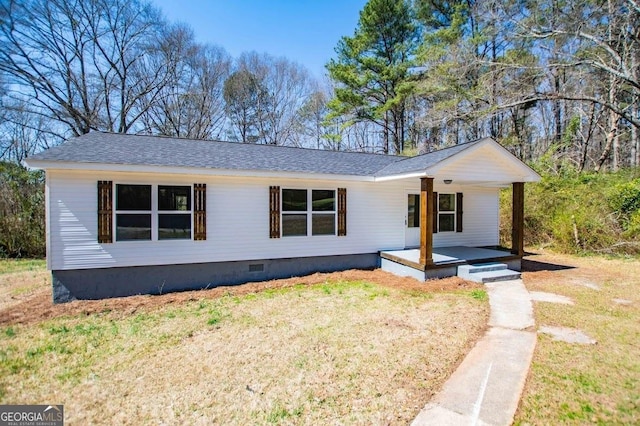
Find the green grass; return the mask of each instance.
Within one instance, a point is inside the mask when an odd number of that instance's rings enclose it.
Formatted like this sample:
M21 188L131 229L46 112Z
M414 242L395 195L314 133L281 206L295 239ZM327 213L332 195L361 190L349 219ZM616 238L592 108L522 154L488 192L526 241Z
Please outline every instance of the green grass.
M547 273L525 277L525 283L529 290L550 292L570 297L576 305L565 305L539 302L534 304L536 324L567 327L579 329L598 342L594 345L572 344L554 340L549 335L539 334L530 374L515 425L542 424L640 424L640 322L640 300L637 289L640 284L640 262L594 257L571 258L571 263L580 267L568 273L554 275ZM595 282L601 286L599 291L579 285L580 280ZM616 304L612 299L624 299L632 301L630 305Z
M0 259L0 275L5 274L18 272L31 271L36 271L43 270L46 266L46 261L42 259Z
M16 325L0 329L0 404L25 400L49 400L53 398L68 406L85 423L125 422L146 423L160 421L165 409L171 409L176 422L190 424L205 418L241 424L332 424L339 423L369 424L382 417L407 424L468 350L469 341L483 331L488 309L486 302L470 298L470 292L439 293L417 298L416 291L405 291L362 281L339 281L307 286L296 286L249 294L191 301L127 315L124 310L57 318L31 325Z

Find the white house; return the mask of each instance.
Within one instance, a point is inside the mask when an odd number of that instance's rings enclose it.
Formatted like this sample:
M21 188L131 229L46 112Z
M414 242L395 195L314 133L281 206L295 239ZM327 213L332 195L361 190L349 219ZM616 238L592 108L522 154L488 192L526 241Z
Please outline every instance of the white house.
M517 267L523 254L523 184L540 180L540 176L492 139L483 139L411 158L373 154L328 151L273 146L93 132L31 157L26 162L28 166L46 170L47 267L52 271L54 302L195 289L327 271L384 266L392 271L421 278L456 274L456 266L499 257ZM513 184L513 243L509 252L495 250L499 243L499 189Z

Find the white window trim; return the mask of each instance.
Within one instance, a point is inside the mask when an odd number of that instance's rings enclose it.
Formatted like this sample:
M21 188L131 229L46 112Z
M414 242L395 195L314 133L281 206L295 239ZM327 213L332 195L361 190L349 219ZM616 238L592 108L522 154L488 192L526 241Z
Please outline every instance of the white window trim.
M280 208L281 224L281 228L280 233L282 238L302 238L313 237L317 238L328 237L336 237L337 235L338 220L337 203L337 188L310 188L288 187L281 187L281 204ZM284 203L284 198L283 194L285 190L305 190L307 198L307 211L285 211L283 207ZM293 236L284 235L284 223L283 216L288 214L289 215L297 214L299 215L306 214L307 230L307 235L291 235ZM318 214L333 214L334 218L334 229L332 234L327 234L313 235L313 213ZM333 191L334 195L334 209L331 211L313 211L313 191Z
M131 244L140 244L152 242L161 242L194 241L194 184L164 183L146 183L126 181L114 182L113 193L114 212L113 217L113 239L114 243ZM117 214L151 214L151 240L117 240ZM151 186L151 211L143 210L139 211L127 210L117 210L118 201L117 198L117 185L130 185ZM191 228L191 235L189 239L159 239L159 214L177 214L190 214ZM176 211L170 210L158 210L158 190L159 186L181 186L190 187L191 205L189 210Z
M438 224L438 233L456 233L457 203L457 193L438 193L438 218L437 216ZM454 207L452 211L441 211L439 207L439 199L441 195L453 195L453 201ZM453 215L453 230L449 231L441 230L440 224L440 220L441 214Z

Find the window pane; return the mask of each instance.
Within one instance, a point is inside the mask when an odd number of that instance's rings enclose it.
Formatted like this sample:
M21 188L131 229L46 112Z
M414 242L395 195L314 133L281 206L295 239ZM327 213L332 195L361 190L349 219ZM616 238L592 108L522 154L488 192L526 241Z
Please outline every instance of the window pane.
M116 214L116 240L119 241L144 240L151 240L151 214Z
M455 230L454 226L455 220L455 215L453 214L448 213L446 214L439 214L439 231L442 232L452 232Z
M455 211L455 194L439 194L439 211L445 211L450 212Z
M312 214L312 235L335 235L335 214Z
M191 211L191 186L162 186L161 184L158 188L158 210L167 211L167 210L182 211Z
M307 214L282 214L282 236L307 236Z
M116 189L117 196L116 201L116 210L151 210L151 185L133 185L125 184L127 185L117 184Z
M191 214L160 214L159 219L158 240L168 239L191 239Z
M307 190L283 189L282 192L282 211L307 211Z
M331 190L312 190L312 211L335 211L335 191Z
M408 194L408 217L407 224L409 228L419 228L420 224L420 196L416 194Z

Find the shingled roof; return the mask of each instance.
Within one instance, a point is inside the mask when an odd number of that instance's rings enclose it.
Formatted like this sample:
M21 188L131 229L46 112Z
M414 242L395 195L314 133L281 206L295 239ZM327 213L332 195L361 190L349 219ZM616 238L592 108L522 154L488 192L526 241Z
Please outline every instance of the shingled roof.
M29 158L26 163L38 167L45 163L73 163L171 167L222 170L284 172L378 177L399 175L424 171L428 168L483 140L459 145L415 157L411 157L275 146L152 136L92 132L69 140L58 146L44 151Z

